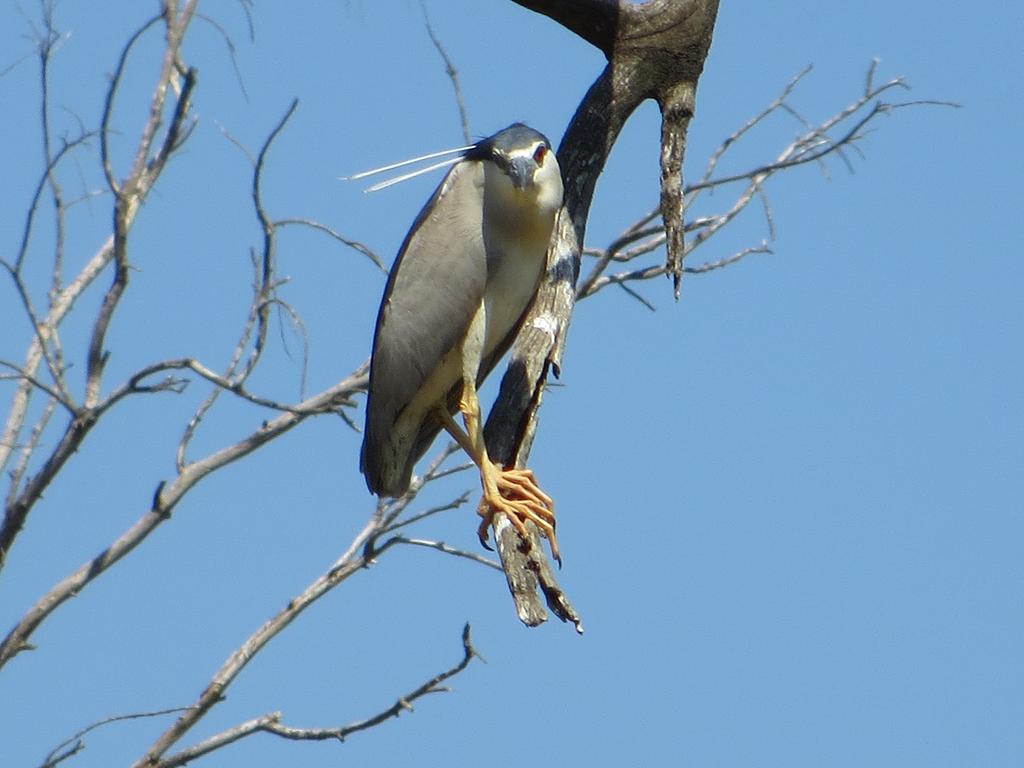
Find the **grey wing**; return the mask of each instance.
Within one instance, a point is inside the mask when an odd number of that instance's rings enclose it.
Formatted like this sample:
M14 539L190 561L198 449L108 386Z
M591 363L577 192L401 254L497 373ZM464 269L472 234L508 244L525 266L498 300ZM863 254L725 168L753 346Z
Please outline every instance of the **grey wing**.
M396 441L392 432L401 413L444 357L462 339L483 296L486 283L486 261L481 229L482 203L482 169L478 161L462 161L449 172L410 229L390 275L378 316L373 346L361 467L370 490L381 495L399 495L407 488L412 464L419 456L398 456L393 453L397 442L410 445L409 451L427 449L413 434L405 441Z

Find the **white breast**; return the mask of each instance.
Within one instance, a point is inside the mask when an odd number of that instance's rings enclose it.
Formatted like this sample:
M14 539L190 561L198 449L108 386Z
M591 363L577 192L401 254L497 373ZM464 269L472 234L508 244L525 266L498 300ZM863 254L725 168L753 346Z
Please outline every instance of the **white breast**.
M520 249L506 249L500 259L488 259L490 265L497 265L489 275L484 299L486 319L486 327L484 349L487 358L512 329L529 305L534 295L545 264L546 248Z
M484 300L486 323L483 358L489 357L514 327L532 300L545 267L547 250L555 217L562 200L561 178L553 155L549 155L537 184L528 190L515 190L505 173L491 164L485 164L484 221L484 242L487 255L488 275Z

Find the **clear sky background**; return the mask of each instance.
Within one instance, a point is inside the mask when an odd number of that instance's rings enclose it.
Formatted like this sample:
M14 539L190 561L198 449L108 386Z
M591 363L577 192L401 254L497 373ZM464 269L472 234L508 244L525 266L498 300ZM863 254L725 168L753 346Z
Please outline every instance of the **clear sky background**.
M275 709L293 726L335 726L371 715L458 659L465 620L484 658L410 713L341 744L296 744L259 734L199 763L206 766L519 765L866 766L1018 766L1024 764L1024 434L1020 239L1010 233L1021 213L1022 13L1014 4L898 1L882 5L787 2L723 2L691 129L686 172L699 174L710 152L809 63L815 67L791 102L817 121L856 98L872 57L880 57L878 79L907 76L914 98L961 101L963 109L915 108L879 121L851 163L788 172L768 185L777 231L773 252L685 282L679 304L664 279L638 286L656 313L616 289L582 302L574 318L561 384L549 390L531 463L558 503L564 586L584 618L584 636L553 620L536 631L520 626L499 573L429 550L397 550L317 604L263 652L186 743ZM237 43L237 76L219 32L197 21L184 50L201 72L194 102L199 126L141 213L131 245L132 286L111 331L110 383L155 359L194 354L213 368L225 365L249 300L248 250L261 237L248 200L248 161L221 131L255 151L296 96L301 105L269 157L264 192L273 215L314 217L391 258L438 176L371 195L335 177L462 142L451 86L414 1L264 3L254 7L255 43L237 2L203 5ZM56 613L0 676L0 766L35 766L55 743L102 717L190 704L228 654L339 555L374 507L358 471L359 437L336 418L317 418L200 485L144 545ZM187 393L128 401L91 437L40 503L0 578L0 624L5 632L44 591L107 545L146 510L157 482L173 477L173 453L184 422L207 390L196 383ZM566 30L507 1L428 2L433 25L459 70L474 135L524 119L557 140L604 59ZM311 232L287 231L280 241L281 294L302 314L311 335L307 394L337 382L367 356L384 276L365 258ZM124 38L152 11L153 3L64 1L56 17L69 36L54 63L53 89L59 126L98 125L102 93ZM28 58L0 77L0 252L11 255L40 165L34 60ZM649 104L628 124L599 185L586 239L600 247L657 202L658 111ZM115 113L115 162L123 175L152 90L159 39L141 46ZM170 719L115 724L92 734L72 765L123 765L137 758ZM300 397L300 342L287 329L276 338L252 389L280 399ZM84 263L110 229L108 196L77 206L67 262ZM268 414L228 403L197 437L194 456L240 438ZM723 172L771 160L801 128L781 116L737 150ZM31 51L24 14L38 17L31 1L0 8L0 69ZM22 359L28 336L11 287L0 280L0 357ZM425 522L416 532L478 552L472 506ZM763 216L753 206L731 233L694 253L694 265L766 238ZM63 170L69 194L102 187L95 150ZM439 502L477 486L472 475L458 475L430 498ZM84 370L81 325L64 338L68 357Z

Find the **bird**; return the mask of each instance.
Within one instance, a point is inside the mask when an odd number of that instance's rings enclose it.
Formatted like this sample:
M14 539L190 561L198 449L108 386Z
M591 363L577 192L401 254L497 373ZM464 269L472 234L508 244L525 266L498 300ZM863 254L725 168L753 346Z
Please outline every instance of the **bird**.
M360 467L370 491L381 497L400 497L410 486L415 465L444 428L478 467L483 491L478 536L486 548L488 530L498 512L505 513L527 542L525 522L533 522L548 541L553 557L561 563L555 532L554 502L539 486L531 469L506 468L490 460L484 440L478 388L515 340L545 272L547 250L563 199L563 182L556 157L547 136L523 123L515 123L460 151L459 156L413 223L390 271L377 317L373 341ZM453 417L461 412L464 428Z

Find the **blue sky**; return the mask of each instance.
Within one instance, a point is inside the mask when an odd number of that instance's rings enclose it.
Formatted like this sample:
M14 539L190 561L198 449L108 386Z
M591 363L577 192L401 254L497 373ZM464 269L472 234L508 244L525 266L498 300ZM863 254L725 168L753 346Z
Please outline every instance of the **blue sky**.
M881 58L878 79L907 76L914 98L959 101L963 109L909 109L880 120L851 163L788 172L768 185L777 232L773 252L685 282L678 305L666 280L636 286L657 312L614 289L584 301L575 315L560 387L549 389L531 464L558 502L564 585L585 619L584 637L553 621L535 631L519 626L499 574L429 550L397 550L328 596L266 648L187 743L272 710L293 726L334 726L369 716L458 659L465 620L484 658L408 714L337 746L255 736L204 760L207 766L521 764L526 753L568 765L819 766L1009 766L1024 763L1024 557L1022 261L1011 227L1020 206L1022 106L1011 73L1023 71L1021 12L1002 5L903 1L874 14L859 6L723 3L690 134L686 173L699 174L709 153L809 63L815 66L791 102L817 121L855 99L872 56ZM207 23L192 28L185 56L199 68L196 132L145 206L132 241L133 283L111 331L110 383L153 360L193 354L215 368L226 364L249 299L248 250L260 237L248 200L249 164L224 133L255 151L296 96L300 106L269 158L264 192L274 215L315 217L391 259L436 177L370 195L336 177L462 141L452 91L414 1L256 5L254 43L237 2L204 6L237 42L237 76L220 35ZM147 543L52 616L0 678L0 765L33 766L60 740L99 718L189 704L229 653L340 554L373 508L358 470L359 437L334 418L316 419L198 486ZM170 478L180 429L206 391L196 384L184 395L130 400L94 433L38 507L0 579L0 620L6 631L45 590L111 542L146 509L157 482ZM604 60L556 24L507 2L429 2L431 21L459 70L475 135L524 119L557 139ZM365 259L312 232L283 233L278 254L285 298L301 313L310 333L309 394L338 381L366 357L384 277ZM112 1L104 19L88 3L61 3L57 26L70 33L53 66L59 126L94 125L119 44L150 12L150 4ZM602 246L657 202L657 110L647 104L628 125L599 184L587 244ZM39 167L35 63L27 59L1 77L2 254L11 254ZM155 36L140 50L115 113L114 161L124 170L157 70ZM91 735L74 765L115 765L133 761L170 721L161 719L112 725ZM252 387L284 401L300 397L301 341L284 327ZM76 206L67 263L80 264L99 247L109 222L109 199L100 196ZM228 403L195 439L195 456L246 435L267 413ZM737 149L727 172L772 159L800 128L780 117ZM694 253L694 263L719 258L767 236L762 215L752 208L729 233ZM27 336L10 285L0 283L0 358L23 358ZM416 533L478 551L470 507L427 521ZM0 70L30 50L24 17L9 3L0 26ZM102 185L95 151L64 168L64 186L79 193ZM440 503L476 485L461 474L430 497ZM71 325L63 343L82 371L83 329Z

